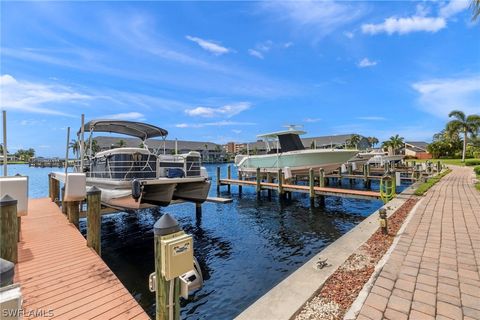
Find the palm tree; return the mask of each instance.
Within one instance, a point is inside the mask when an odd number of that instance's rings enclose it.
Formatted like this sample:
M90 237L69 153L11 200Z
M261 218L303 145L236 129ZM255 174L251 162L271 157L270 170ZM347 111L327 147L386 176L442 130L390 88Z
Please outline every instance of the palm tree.
M361 136L357 134L352 134L351 137L347 141L350 147L355 147L355 149L358 149L358 144L361 140Z
M122 139L120 140L119 140L118 144L117 144L119 148L125 147L126 146L126 142Z
M470 6L473 12L472 19L474 22L480 15L480 0L472 0L471 4Z
M462 158L462 162L465 162L466 149L468 136L469 132L472 136L476 136L480 128L480 116L475 114L470 115L466 116L464 112L457 110L453 110L455 111L450 112L449 117L453 117L454 119L447 123L446 130L451 134L455 133L462 134L463 132L463 143Z
M367 139L371 148L373 148L377 143L378 145L379 141L376 137L368 137Z
M394 156L395 155L397 150L401 148L404 144L404 138L399 136L397 133L395 136L391 136L389 140L383 142L382 144L382 148L391 148L393 152Z
M80 142L74 139L73 138L69 144L69 148L71 148L74 155L77 156L78 156L80 149Z

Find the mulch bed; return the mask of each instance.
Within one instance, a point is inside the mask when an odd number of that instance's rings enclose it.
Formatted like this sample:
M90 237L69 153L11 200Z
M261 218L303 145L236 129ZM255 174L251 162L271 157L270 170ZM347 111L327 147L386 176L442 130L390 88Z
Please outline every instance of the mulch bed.
M349 308L373 273L376 265L390 247L395 237L408 214L419 200L413 198L408 200L388 218L388 234L383 234L380 228L354 253L328 278L316 296L304 305L296 317L295 320L314 319L342 319Z

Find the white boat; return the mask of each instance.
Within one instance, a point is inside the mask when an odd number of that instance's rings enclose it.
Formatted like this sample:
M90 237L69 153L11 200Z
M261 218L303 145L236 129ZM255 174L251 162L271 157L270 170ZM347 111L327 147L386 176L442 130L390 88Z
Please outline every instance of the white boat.
M386 154L382 151L378 151L372 150L373 151L365 152L360 152L348 161L348 163L354 163L358 167L369 162L369 160L376 156L382 156Z
M403 160L404 159L404 155L390 155L383 153L385 154L376 155L370 158L367 162L367 163L382 166L386 163L390 163L390 164L399 162Z
M85 172L87 176L87 187L95 186L101 190L101 199L103 204L111 207L135 209L153 206L166 206L176 199L201 203L206 200L211 184L205 168L201 166L201 158L200 153L192 151L185 154L171 155L157 154L150 151L146 143L147 139L157 137L165 139L168 133L165 129L139 122L108 120L94 120L85 124L84 131L90 133L89 141L89 151L85 158L83 169L80 165L76 167L77 171ZM92 154L93 132L107 132L128 135L142 139L142 147L133 148L129 147L121 147L103 151ZM83 131L78 131L80 136Z
M255 172L258 167L263 172L277 173L278 169L282 169L285 173L287 177L303 174L307 174L310 168L316 169L323 168L327 174L339 168L342 164L346 162L357 154L359 150L329 149L305 149L299 136L306 133L305 131L297 130L292 126L287 130L259 135L257 137L265 141L266 145L267 154L263 155L237 155L235 158L235 163L240 172L249 174Z

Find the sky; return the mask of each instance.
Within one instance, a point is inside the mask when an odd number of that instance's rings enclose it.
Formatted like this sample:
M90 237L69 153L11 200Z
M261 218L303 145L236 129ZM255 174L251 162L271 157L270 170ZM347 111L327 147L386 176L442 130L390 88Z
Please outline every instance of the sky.
M288 124L302 125L308 136L354 133L377 137L381 142L398 133L407 140L430 141L434 133L444 129L450 110L459 109L469 114L480 113L480 25L471 21L470 1L353 1L282 1L194 2L17 2L1 1L0 76L0 109L7 110L9 151L32 147L42 156L64 156L67 126L75 133L80 126L80 115L84 113L87 120L105 118L147 122L168 129L170 138L221 143L255 141L257 134L280 130Z

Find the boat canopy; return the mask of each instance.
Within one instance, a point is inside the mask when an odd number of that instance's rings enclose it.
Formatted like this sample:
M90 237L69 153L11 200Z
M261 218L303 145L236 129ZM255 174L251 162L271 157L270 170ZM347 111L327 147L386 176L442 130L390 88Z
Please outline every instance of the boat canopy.
M168 131L166 130L152 125L139 122L128 121L112 120L91 120L84 125L84 132L102 132L117 133L137 137L143 140L156 137L165 137L168 135ZM81 135L81 130L79 130L78 135Z
M278 139L278 143L280 144L280 150L275 150L278 152L285 152L301 150L305 149L301 140L299 136L306 133L305 131L295 129L294 126L290 126L290 129L271 133L259 135L257 137L262 139L266 141L268 151L271 152L271 149L268 140L271 139Z
M257 138L266 139L274 139L279 137L279 136L291 134L302 135L306 133L305 131L299 130L289 129L291 130L286 130L270 133L265 134L257 135Z

